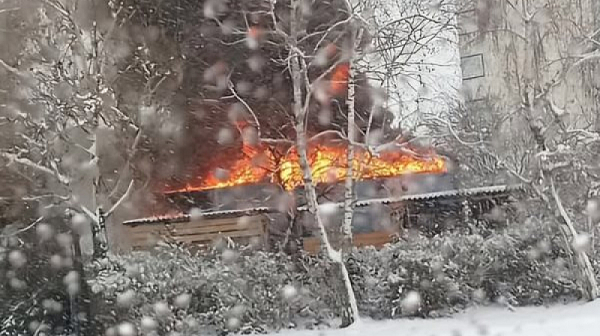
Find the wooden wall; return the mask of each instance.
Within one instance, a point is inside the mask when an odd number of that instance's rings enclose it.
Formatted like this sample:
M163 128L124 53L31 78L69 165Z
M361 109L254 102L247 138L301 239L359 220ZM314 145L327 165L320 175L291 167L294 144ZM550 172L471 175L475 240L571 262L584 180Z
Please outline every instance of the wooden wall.
M222 239L229 238L235 242L241 244L248 244L265 246L267 242L266 238L267 232L268 218L263 215L252 216L208 219L199 219L188 222L176 223L170 223L166 222L153 224L146 224L126 227L131 237L131 244L133 248L146 248L152 246L161 240L191 244L199 246L209 246Z

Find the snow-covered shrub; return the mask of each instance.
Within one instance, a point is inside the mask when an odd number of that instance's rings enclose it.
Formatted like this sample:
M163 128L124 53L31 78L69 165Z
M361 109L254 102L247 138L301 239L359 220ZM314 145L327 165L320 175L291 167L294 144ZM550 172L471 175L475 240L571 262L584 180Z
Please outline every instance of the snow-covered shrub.
M565 256L558 239L547 239L554 236L543 222L529 221L519 225L514 224L485 238L477 234L446 233L432 238L414 235L381 250L365 249L354 251L351 260L352 279L357 295L359 308L363 315L378 319L411 316L433 317L453 312L475 302L492 302L515 305L536 305L579 296L572 271L564 261ZM405 303L415 291L419 294L419 305L415 308Z
M73 310L71 299L83 296L84 289L80 285L77 261L71 251L71 236L63 225L62 218L49 218L43 222L37 223L28 230L17 232L0 232L0 336L39 334L56 335L66 334L73 325L73 315L86 312L84 305L79 305Z
M112 257L92 271L98 275L89 282L96 295L95 316L108 316L106 327L117 326L121 323L134 323L139 330L154 329L158 332L177 331L183 334L234 332L261 332L291 328L310 328L331 323L340 315L338 281L323 257L301 255L292 257L282 254L232 249L216 250L196 255L180 247L163 247L155 250ZM431 238L414 234L379 251L372 248L353 250L347 265L362 316L378 319L398 318L408 316L435 317L454 312L474 303L496 302L501 304L522 305L540 304L578 295L571 271L561 260L565 257L559 242L546 237L553 237L549 228L539 221L529 221L520 225L512 224L503 230L485 237L478 234L448 233Z
M453 277L453 273L448 274L444 272L450 267L444 263L442 254L431 246L432 241L423 237L417 239L398 243L378 251L371 249L356 250L353 256L358 267L359 271L353 275L353 280L357 293L359 308L363 314L376 319L396 318L406 316L435 316L436 312L443 312L463 306L470 299L465 295L468 291L460 287L460 278ZM416 292L418 296L418 302L412 302Z
M98 294L97 303L102 306L97 314L116 316L105 324L107 328L122 322L134 322L141 330L143 322L153 320L160 331L177 331L186 334L217 334L225 331L246 332L260 332L290 328L309 328L328 323L335 317L335 297L330 287L331 282L324 270L328 268L321 260L313 258L301 258L294 261L289 256L281 254L232 250L212 251L198 256L178 247L168 247L149 252L134 252L125 256L111 257L107 264L93 270L97 275L90 283L93 291Z

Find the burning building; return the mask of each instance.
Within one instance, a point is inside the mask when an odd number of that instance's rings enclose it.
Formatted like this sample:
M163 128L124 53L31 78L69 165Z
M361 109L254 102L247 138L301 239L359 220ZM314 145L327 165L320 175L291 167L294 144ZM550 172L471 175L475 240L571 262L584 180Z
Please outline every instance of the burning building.
M303 177L293 145L283 149L272 146L254 146L244 143L241 147L241 157L229 162L229 170L222 164L223 158L216 157L211 168L204 175L186 182L180 187L168 187L160 192L164 198L163 214L125 222L134 236L134 245L143 246L153 242L157 237L168 238L176 241L207 245L220 238L228 238L239 243L259 243L264 246L273 247L292 244L292 248L302 247L315 252L319 247L318 231L304 199ZM434 233L455 225L461 214L469 213L477 217L506 200L514 188L505 186L460 190L454 180L454 165L451 159L435 153L430 149L418 149L405 144L398 143L385 151L374 153L362 147L358 148L353 162L355 186L353 227L355 246L383 246L406 229L417 228L425 232ZM346 170L347 143L341 140L312 142L309 148L309 161L323 215L334 242L342 219Z
M133 245L140 246L147 244L148 238L158 235L189 243L209 243L220 236L240 241L256 241L272 246L282 242L299 241L308 248L314 229L303 198L303 180L294 145L295 139L292 105L292 81L286 63L280 61L289 54L286 42L275 34L262 34L277 29L264 6L271 4L263 1L226 1L212 17L204 17L205 1L181 0L175 7L171 1L127 0L124 9L129 21L144 27L158 26L165 30L161 37L176 45L181 53L181 72L171 112L184 126L178 134L178 149L167 146L159 136L156 143L149 137L152 156L147 173L163 201L146 212L149 217L125 222L134 236ZM414 224L428 211L439 214L442 207L452 213L460 212L462 200L476 194L506 195L508 186L476 191L459 191L453 180L453 162L428 148L417 148L404 139L383 150L357 146L353 167L356 193L354 227L356 244L361 244L360 235L368 235L369 245L380 245L390 240L390 235ZM313 135L308 154L314 182L317 186L319 203L338 209L343 199L347 143L331 135L348 129L346 105L348 65L343 62L344 48L350 41L347 26L335 23L345 22L349 14L339 10L346 3L336 0L329 2L313 2L311 14L302 19L306 35L301 47L325 55L322 65L311 67L307 74L309 81L319 81L319 96L311 100L306 119L307 132ZM372 114L374 97L365 74L357 73L356 78L355 108L357 128L365 134L377 131L383 135L380 144L397 136L387 128L389 113ZM277 3L274 14L284 27L289 24L289 9L283 0ZM256 42L257 36L267 40L250 49L239 37ZM337 211L331 211L328 219L334 232ZM318 35L322 27L330 27L327 38ZM224 142L219 136L221 132L234 138ZM358 142L367 143L366 139L354 139Z

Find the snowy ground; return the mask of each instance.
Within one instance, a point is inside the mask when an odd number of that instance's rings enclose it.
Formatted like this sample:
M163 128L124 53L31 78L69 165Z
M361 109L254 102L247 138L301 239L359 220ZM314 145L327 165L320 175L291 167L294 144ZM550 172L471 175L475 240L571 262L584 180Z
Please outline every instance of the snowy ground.
M447 319L424 320L420 319L387 321L383 322L363 321L358 325L344 330L316 331L290 331L280 334L274 334L273 336L378 336L509 336L521 335L526 336L564 336L568 335L587 336L595 336L600 335L600 299L592 303L579 303L567 305L555 306L548 308L541 307L519 308L512 312L501 308L477 308Z

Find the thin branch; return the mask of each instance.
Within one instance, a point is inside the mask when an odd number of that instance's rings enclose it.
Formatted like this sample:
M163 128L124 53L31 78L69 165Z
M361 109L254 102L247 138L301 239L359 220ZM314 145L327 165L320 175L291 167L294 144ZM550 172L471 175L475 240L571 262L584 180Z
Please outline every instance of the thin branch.
M586 62L597 60L600 60L600 52L596 52L598 51L582 55L579 56L580 59L576 62L573 64L572 69L574 69Z
M68 185L70 181L69 178L61 174L57 171L55 171L49 168L36 163L26 158L21 158L14 154L2 152L0 155L1 156L7 159L11 162L15 162L29 167L54 177L62 183Z
M7 238L15 236L19 234L27 231L33 227L37 224L41 222L44 217L42 216L41 216L29 225L12 233L5 235L0 235L0 238Z
M560 214L569 229L572 236L572 237L576 237L577 233L574 229L574 225L564 207L556 189L555 184L553 178L550 178L550 183L552 195L555 201Z
M347 59L341 58L340 58L325 71L314 80L312 82L308 88L311 93L314 91L314 85L317 84L327 76L333 72L338 66L348 61Z
M86 215L91 219L94 223L99 224L99 219L93 212L83 205L80 204L79 207L85 214Z
M47 195L28 196L24 197L20 197L19 200L28 201L38 201L42 199L49 198L57 198L63 201L67 201L71 199L71 197L69 196L64 196L53 194L45 194Z
M78 148L82 150L91 156L92 158L96 156L96 154L90 150L92 149L90 148L86 148L82 145L78 143L74 142L73 141L73 145Z
M23 74L20 70L7 64L4 60L0 59L0 65L4 68L11 73L15 75L22 76Z
M21 9L21 7L13 7L15 8L10 8L0 9L0 14L8 12L17 11Z
M257 116L253 110L250 106L243 98L239 96L234 87L233 83L230 80L228 84L230 90L236 99L241 102L251 115L252 115L256 125L258 137L259 138L261 137L261 133L260 124Z
M129 169L131 162L137 151L139 143L141 139L142 135L142 130L138 128L137 133L128 155L127 161L124 165L122 170L119 174L117 181L114 186L108 197L111 198L115 196L118 190L125 172Z
M132 179L126 191L114 205L106 212L105 217L108 218L130 195L134 184L134 180Z
M294 143L294 141L286 139L280 139L264 138L260 138L260 142L262 143L271 144L288 144L293 145Z
M117 107L113 106L109 107L115 112L124 120L128 122L130 126L132 126L137 132L139 129L138 125L137 127L136 125L132 119L119 109Z
M452 126L449 121L444 120L438 117L433 116L429 119L434 119L445 124L450 132L453 136L459 143L463 145L468 146L478 145L483 143L483 141L481 140L474 142L469 142L465 141L462 139L460 137L457 133Z

